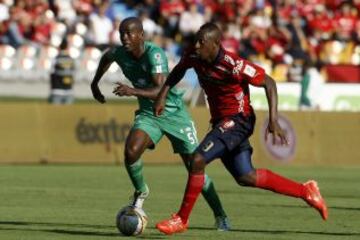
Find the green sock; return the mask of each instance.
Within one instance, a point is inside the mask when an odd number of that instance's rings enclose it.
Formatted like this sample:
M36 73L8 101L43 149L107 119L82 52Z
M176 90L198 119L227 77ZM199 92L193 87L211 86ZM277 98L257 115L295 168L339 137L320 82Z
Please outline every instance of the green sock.
M213 182L209 176L205 174L205 182L202 190L202 194L207 202L208 204L211 208L214 214L214 216L226 216L225 212L223 208L219 198L216 192Z
M146 192L148 188L147 188L143 175L143 164L142 160L139 159L134 163L130 165L126 164L125 163L126 169L131 180L133 185L137 191L144 192Z

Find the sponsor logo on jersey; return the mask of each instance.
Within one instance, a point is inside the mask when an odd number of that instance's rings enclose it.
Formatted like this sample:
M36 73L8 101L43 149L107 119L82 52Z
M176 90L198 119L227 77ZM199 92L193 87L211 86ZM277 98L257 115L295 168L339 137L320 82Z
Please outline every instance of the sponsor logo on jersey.
M250 77L254 77L256 73L256 69L253 67L249 65L245 65L244 72L244 74L248 75Z
M269 119L266 119L264 122L261 133L261 140L265 146L265 147L267 151L273 158L275 160L283 162L287 162L291 161L293 156L294 156L296 149L296 133L291 123L288 119L281 115L280 116L279 114L278 119L279 124L284 131L285 131L289 142L289 145L280 145L280 139L276 137L276 142L275 146L273 143L273 139L271 134L269 134L267 141L264 140L264 136L266 132L266 129L268 125Z
M243 66L243 60L237 60L236 63L236 65L233 69L233 74L238 75L241 70Z
M161 65L157 65L156 68L156 73L162 73L163 71L162 70L162 66Z
M244 104L245 106L244 93L242 92L238 92L240 93L237 93L235 97L236 97L237 100L239 105L238 106L238 112L244 112Z
M235 60L234 62L233 58L228 55L225 54L224 56L224 60L234 66L235 64Z

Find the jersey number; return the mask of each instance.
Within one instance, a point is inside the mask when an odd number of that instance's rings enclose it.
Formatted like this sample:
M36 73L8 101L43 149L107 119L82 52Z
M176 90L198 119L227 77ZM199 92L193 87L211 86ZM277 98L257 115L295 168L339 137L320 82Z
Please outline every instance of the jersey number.
M187 127L183 129L181 129L181 132L185 133L188 139L192 145L198 143L197 134L195 127L193 122L191 120L192 126L193 127Z
M189 132L188 134L187 132L187 136L189 140L192 145L196 143L196 139L195 141L196 137L195 137L193 132Z

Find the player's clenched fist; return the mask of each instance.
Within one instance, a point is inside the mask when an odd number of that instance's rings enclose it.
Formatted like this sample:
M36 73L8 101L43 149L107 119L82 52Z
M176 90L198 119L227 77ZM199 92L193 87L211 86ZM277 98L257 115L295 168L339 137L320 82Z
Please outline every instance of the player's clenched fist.
M165 105L165 101L161 98L157 98L154 104L154 115L156 116L160 116L163 112Z

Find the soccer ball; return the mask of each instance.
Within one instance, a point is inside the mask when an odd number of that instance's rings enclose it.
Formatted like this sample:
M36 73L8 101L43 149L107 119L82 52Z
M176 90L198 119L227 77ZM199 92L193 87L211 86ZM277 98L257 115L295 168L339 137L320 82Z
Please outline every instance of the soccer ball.
M133 236L141 234L145 229L148 221L147 215L145 214L144 210L130 205L123 208L118 212L116 219L116 225L119 231L124 235L129 236Z

